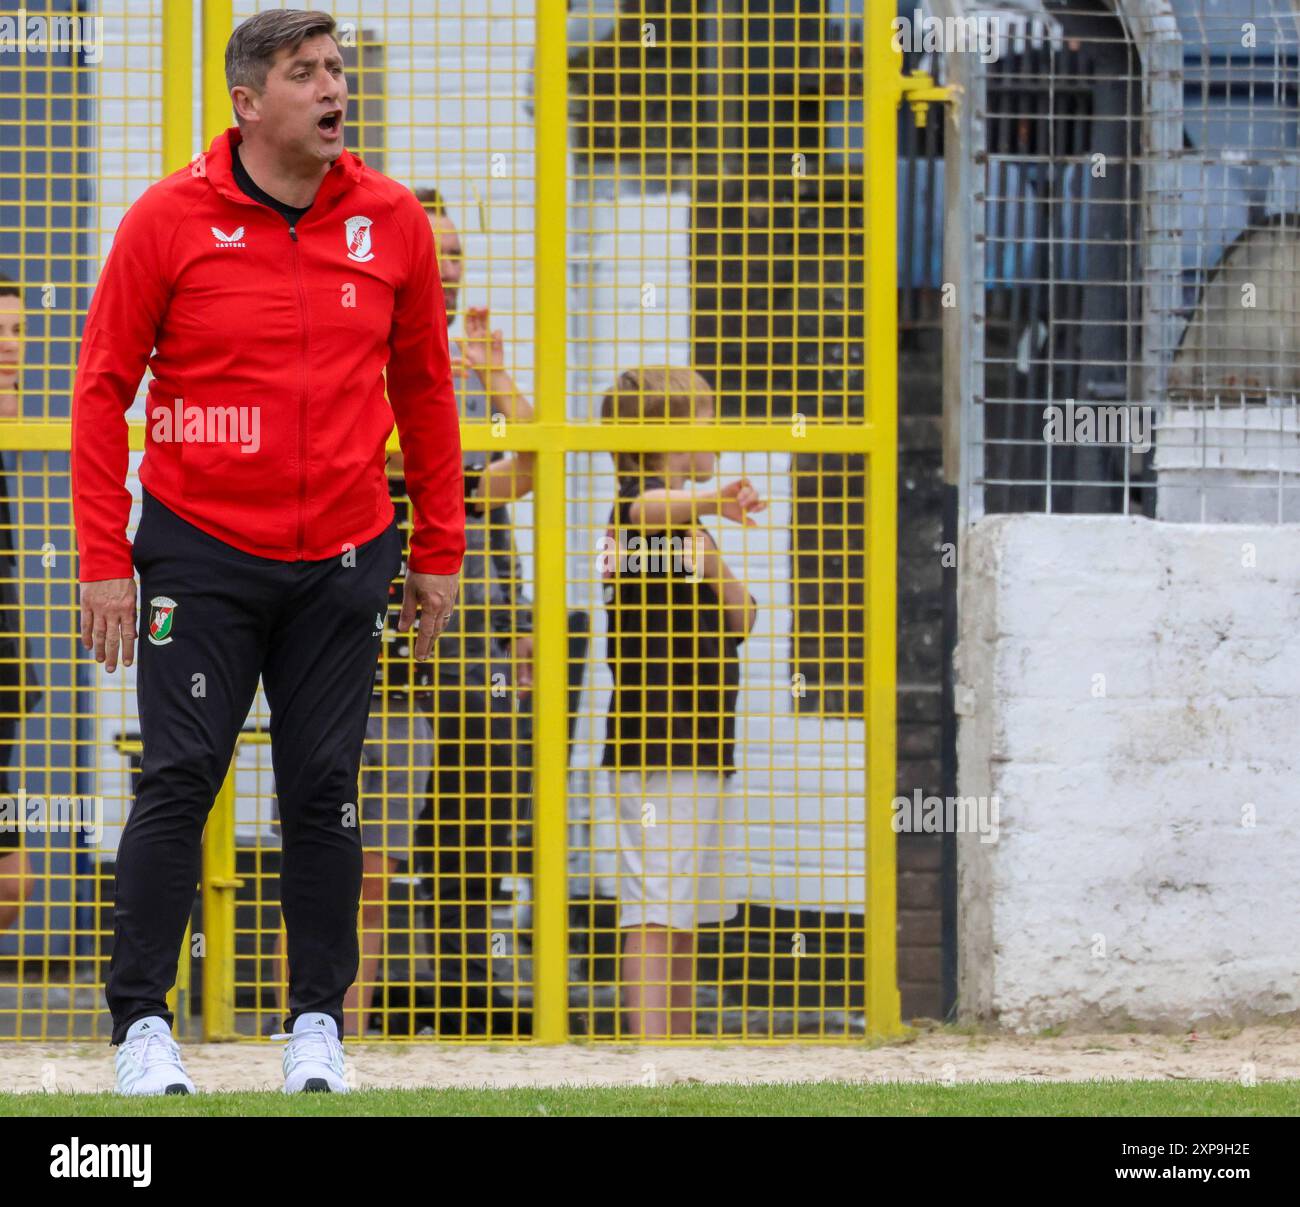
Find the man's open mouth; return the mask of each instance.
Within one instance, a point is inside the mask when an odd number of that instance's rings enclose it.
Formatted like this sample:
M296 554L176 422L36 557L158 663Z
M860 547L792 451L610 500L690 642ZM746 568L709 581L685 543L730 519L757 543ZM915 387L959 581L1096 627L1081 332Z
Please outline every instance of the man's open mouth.
M335 132L340 128L342 117L342 110L336 110L328 112L318 120L318 128L325 132Z

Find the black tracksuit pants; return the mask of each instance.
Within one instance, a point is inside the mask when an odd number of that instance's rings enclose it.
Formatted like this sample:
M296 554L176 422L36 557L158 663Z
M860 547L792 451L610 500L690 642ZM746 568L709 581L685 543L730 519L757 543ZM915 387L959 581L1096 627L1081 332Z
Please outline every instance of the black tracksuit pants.
M272 758L282 831L281 894L290 978L287 1031L304 1011L330 1014L343 1035L342 999L358 972L357 915L362 873L358 776L381 639L376 620L386 616L390 583L400 570L403 543L396 524L352 553L321 561L282 562L246 554L192 526L146 492L132 556L142 584L136 682L144 754L135 800L121 839L117 858L114 942L106 989L116 1045L136 1019L155 1014L173 1022L164 997L175 981L180 947L200 875L202 830L262 678L270 710ZM156 643L149 634L157 598L176 604Z

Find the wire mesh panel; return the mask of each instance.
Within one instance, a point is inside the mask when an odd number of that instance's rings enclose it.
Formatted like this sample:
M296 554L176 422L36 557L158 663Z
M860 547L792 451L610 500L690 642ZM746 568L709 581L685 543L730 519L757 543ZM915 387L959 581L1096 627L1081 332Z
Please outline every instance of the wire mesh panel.
M997 55L987 64L977 55L952 56L958 70L973 77L972 121L979 143L949 142L949 155L973 155L974 230L959 246L971 265L974 325L963 327L973 336L969 470L976 497L967 501L972 510L1128 511L1148 451L1106 439L1074 439L1074 417L1104 408L1128 419L1132 407L1142 414L1138 368L1142 272L1138 252L1142 75L1138 59L1120 20L1099 3L1007 18L996 27ZM1059 411L1061 433L1051 426Z
M572 883L572 1025L575 1033L613 1037L853 1035L865 1030L865 736L861 682L867 621L861 536L865 520L862 457L725 450L624 453L571 485L572 499L589 507L593 522L573 542L591 552L570 580L589 594L595 643L585 665L586 687L578 713L569 821L576 876ZM709 398L700 375L697 399Z
M467 546L456 617L426 662L398 629L403 575L391 586L353 810L363 849L359 975L344 1005L348 1037L456 1039L849 1037L896 1028L893 845L888 806L894 790L895 244L869 232L894 229L898 62L884 33L889 7L850 11L841 6L664 3L624 14L612 2L364 5L333 10L351 97L348 145L368 164L413 188L432 229L447 308L461 425ZM221 58L231 25L270 5L168 3L105 15L101 57L1 64L0 267L15 277L17 297L0 287L0 377L24 422L2 424L12 596L4 601L11 779L24 792L88 794L101 824L90 836L23 838L21 859L0 850L0 888L18 884L30 900L0 937L0 1037L105 1036L102 988L111 941L114 858L143 754L132 667L108 675L77 647L66 423L81 318L115 226L129 202L233 125ZM287 1007L286 941L280 901L281 831L267 700L259 688L205 829L202 878L172 995L179 1034L225 1040L279 1032ZM392 438L386 473L405 547L413 522L400 445ZM134 402L128 485L136 500L146 407ZM891 169L865 176L875 146Z
M1170 249L1166 292L1158 296L1168 311L1153 352L1163 368L1155 457L1156 514L1163 519L1220 522L1294 522L1300 515L1297 392L1300 382L1299 309L1295 294L1300 203L1300 43L1294 6L1263 0L1217 8L1178 7L1178 28L1183 50L1181 146L1156 165L1175 188L1169 205L1157 210L1150 238Z
M613 1038L851 1036L866 1029L865 808L867 645L867 464L863 449L867 232L860 150L863 80L859 22L804 6L653 6L572 16L569 49L574 178L569 193L572 274L569 418L610 428L604 451L570 459L568 603L584 615L593 641L575 656L584 689L572 718L570 1026L574 1033ZM847 429L843 438L809 448L812 426ZM721 423L709 444L691 444L690 433Z
M106 1034L101 988L111 929L108 912L114 856L138 762L138 735L130 675L107 678L82 657L79 649L66 433L79 320L118 221L127 206L161 171L162 13L158 3L130 2L86 10L69 2L0 6L14 36L0 56L0 446L5 449L0 495L0 545L3 549L0 651L0 758L6 780L0 802L10 826L0 827L0 1038L69 1038Z
M1297 26L1291 5L1243 0L1222 5L1174 4L1172 14L1136 5L1073 4L1015 18L1002 13L1000 51L992 61L953 55L972 99L967 141L949 145L950 176L969 181L974 204L950 209L971 289L954 321L970 334L970 351L961 392L968 408L965 507L970 518L987 511L1131 512L1175 520L1289 519L1293 484L1295 366L1293 300L1277 283L1289 278L1296 208Z

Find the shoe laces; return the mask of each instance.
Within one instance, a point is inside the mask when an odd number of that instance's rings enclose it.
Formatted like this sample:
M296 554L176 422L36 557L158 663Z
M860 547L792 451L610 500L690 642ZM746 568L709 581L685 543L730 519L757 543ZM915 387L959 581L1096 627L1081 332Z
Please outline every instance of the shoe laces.
M310 1061L319 1062L332 1066L342 1058L342 1043L322 1027L300 1032L274 1034L271 1038L288 1040L290 1044L288 1051L294 1061Z
M180 1054L178 1045L170 1034L161 1030L138 1035L134 1039L127 1041L134 1055L144 1069L159 1064L167 1064L180 1065Z

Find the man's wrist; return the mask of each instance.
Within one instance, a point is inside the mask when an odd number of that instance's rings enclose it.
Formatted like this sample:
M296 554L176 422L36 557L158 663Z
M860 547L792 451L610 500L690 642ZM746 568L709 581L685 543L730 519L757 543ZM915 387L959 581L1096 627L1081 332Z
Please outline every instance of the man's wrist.
M459 573L461 566L461 559L458 555L434 554L436 555L412 556L408 561L407 574L423 574L453 576Z
M81 585L112 580L133 579L135 575L135 567L129 555L124 561L98 561L87 564L84 559L80 567L78 580Z

